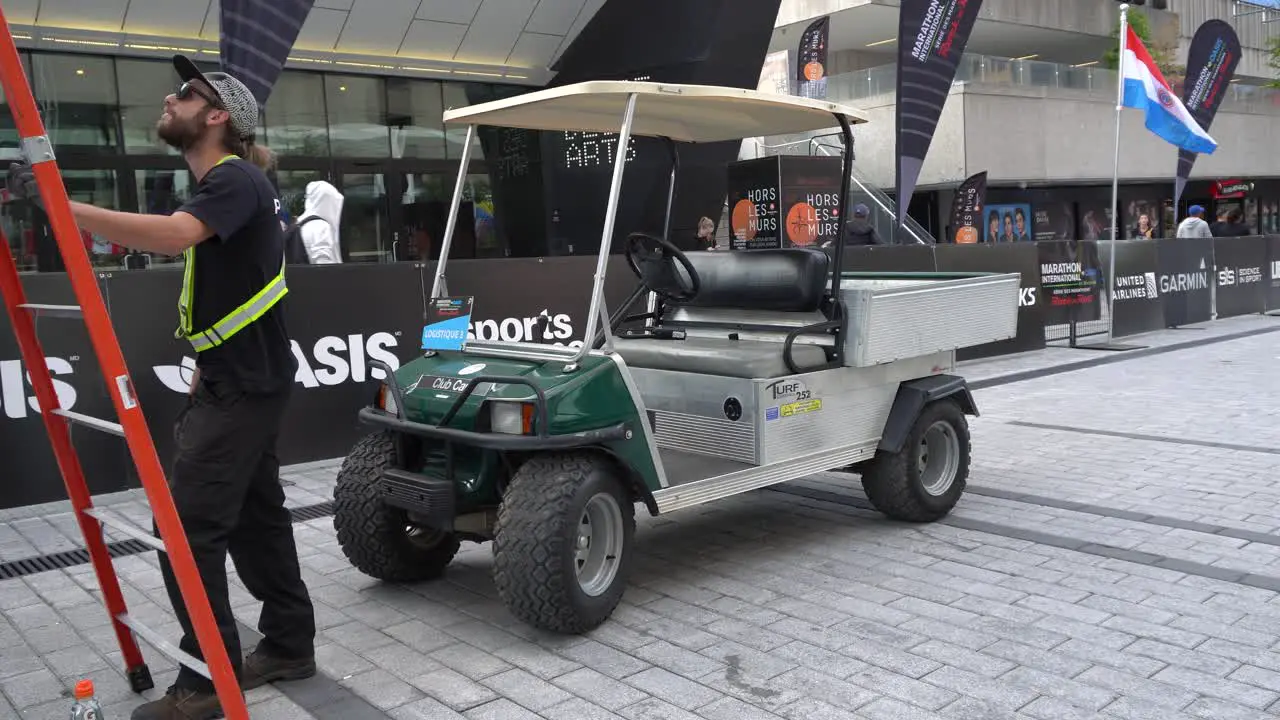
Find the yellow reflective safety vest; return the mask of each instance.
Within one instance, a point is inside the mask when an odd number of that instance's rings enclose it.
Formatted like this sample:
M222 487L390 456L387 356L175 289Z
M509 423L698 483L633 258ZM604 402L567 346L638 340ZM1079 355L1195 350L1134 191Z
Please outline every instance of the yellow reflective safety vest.
M289 292L285 281L286 259L283 254L279 273L257 294L206 329L193 333L192 322L192 312L194 295L195 247L189 247L183 253L185 264L183 283L178 305L179 313L179 326L175 333L175 338L188 340L197 353L219 346L251 323L259 319L284 297ZM237 155L227 155L219 160L215 167L228 160L237 159Z

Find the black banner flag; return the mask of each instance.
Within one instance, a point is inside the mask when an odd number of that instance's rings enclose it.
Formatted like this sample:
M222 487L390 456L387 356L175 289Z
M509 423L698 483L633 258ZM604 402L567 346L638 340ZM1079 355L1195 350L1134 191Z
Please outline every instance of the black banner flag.
M797 75L797 92L799 96L816 99L826 99L828 46L830 22L829 16L824 16L810 24L803 33L799 43L796 67Z
M233 75L246 84L261 107L265 104L299 33L313 5L315 0L220 0L220 55L222 70Z
M899 19L896 119L896 202L898 209L898 226L902 227L926 155L974 23L983 0L902 0Z
M981 171L964 180L956 190L951 207L950 222L950 230L952 234L952 242L959 244L968 244L978 242L982 234L981 226L982 210L986 203L987 183L987 171Z
M1231 25L1222 20L1210 19L1201 25L1196 32L1189 49L1182 98L1184 104L1197 122L1207 132L1226 93L1241 57L1240 41ZM1177 207L1196 158L1196 153L1179 149L1175 185L1174 207Z

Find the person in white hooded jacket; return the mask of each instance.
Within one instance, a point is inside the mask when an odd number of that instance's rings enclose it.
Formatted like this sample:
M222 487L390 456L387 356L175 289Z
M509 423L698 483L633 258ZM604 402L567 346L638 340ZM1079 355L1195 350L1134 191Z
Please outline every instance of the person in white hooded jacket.
M303 245L308 256L310 264L337 264L342 262L339 240L339 229L344 200L343 194L327 181L318 180L307 183L304 211L297 221Z

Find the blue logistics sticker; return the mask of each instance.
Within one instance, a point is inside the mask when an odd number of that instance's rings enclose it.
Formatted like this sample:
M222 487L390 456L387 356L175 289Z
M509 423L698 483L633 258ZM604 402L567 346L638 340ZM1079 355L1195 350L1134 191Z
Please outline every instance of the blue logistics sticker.
M423 350L452 351L464 350L468 335L473 304L473 297L458 297L456 298L435 298L428 302L421 346Z

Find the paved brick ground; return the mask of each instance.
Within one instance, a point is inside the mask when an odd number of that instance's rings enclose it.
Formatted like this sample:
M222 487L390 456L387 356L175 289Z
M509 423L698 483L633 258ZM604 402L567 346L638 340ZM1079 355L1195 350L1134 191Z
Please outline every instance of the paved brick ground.
M406 586L380 584L351 569L334 541L330 517L295 525L321 628L319 658L326 683L349 691L376 711L343 715L309 704L285 684L250 692L252 717L267 720L338 717L675 720L997 718L1266 718L1280 714L1280 499L1274 479L1280 469L1280 382L1274 381L1280 334L1265 334L977 390L971 491L949 519L923 528L888 522L869 510L855 478L831 473L660 519L642 517L635 579L614 619L588 637L552 637L513 622L496 599L489 576L489 547L467 546L444 582ZM125 686L115 645L87 565L0 581L0 718L61 718L68 711L67 689L78 677L92 677L107 698L107 719L125 718L138 700ZM78 533L62 507L10 511L0 519L0 562L78 547ZM152 553L118 559L132 612L171 636L176 632ZM1097 351L1054 351L969 365L968 375L985 378L1098 356ZM301 507L328 500L335 468L322 464L290 473L290 503ZM1204 331L1167 331L1143 340L1155 345L1280 325L1280 318L1223 321ZM242 623L255 625L258 604L237 584L236 607ZM173 665L144 645L161 689L172 679ZM115 508L146 522L146 509L125 493Z

